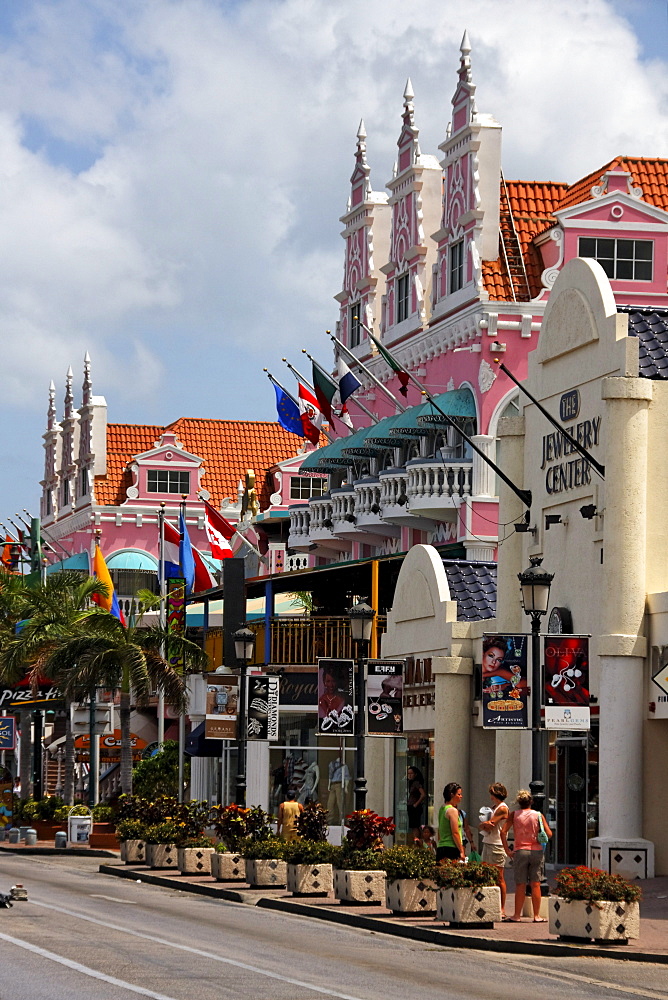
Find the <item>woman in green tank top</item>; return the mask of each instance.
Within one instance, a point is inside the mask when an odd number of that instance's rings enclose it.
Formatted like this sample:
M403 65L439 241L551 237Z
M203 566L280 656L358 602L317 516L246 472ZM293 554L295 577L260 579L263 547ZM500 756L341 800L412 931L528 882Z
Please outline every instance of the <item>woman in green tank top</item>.
M463 796L462 787L458 783L452 782L446 785L443 791L444 805L439 809L438 826L438 838L436 854L436 860L449 859L455 861L460 860L464 861L466 856L463 845L463 822L458 807Z

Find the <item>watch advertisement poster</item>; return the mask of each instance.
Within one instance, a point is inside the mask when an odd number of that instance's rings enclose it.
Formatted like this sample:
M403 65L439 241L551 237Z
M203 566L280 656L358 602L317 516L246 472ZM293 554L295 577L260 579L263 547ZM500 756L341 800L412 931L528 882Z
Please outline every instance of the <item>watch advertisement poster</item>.
M528 728L528 709L527 654L530 638L527 634L485 634L483 638L482 673L482 698L483 728L497 729Z
M248 682L247 739L252 740L277 741L279 733L279 677L266 675L250 675Z
M545 728L552 730L586 730L590 729L589 654L589 636L555 635L543 636L543 644L545 672Z
M403 683L405 667L405 660L392 660L372 659L367 661L366 712L366 731L368 736L403 736Z
M328 658L319 658L318 663L318 735L337 736L354 736L354 698L353 694L354 672L354 661Z
M207 681L206 698L205 731L205 739L237 739L238 698L238 677L226 677L224 682Z

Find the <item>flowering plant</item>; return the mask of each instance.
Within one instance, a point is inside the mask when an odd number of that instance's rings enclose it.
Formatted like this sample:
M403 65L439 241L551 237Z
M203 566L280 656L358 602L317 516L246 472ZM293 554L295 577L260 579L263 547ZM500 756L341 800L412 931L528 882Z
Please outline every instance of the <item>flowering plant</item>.
M448 889L492 887L498 885L499 875L499 870L496 866L478 862L460 863L445 859L436 865L434 879L439 887Z
M151 825L145 827L143 839L146 843L155 844L174 844L179 846L187 836L185 829L185 824L177 822L172 819L167 819L160 823Z
M233 803L227 805L216 805L210 809L210 820L216 834L223 842L228 850L237 851L246 837L255 840L266 840L271 834L271 823L274 818L259 807L246 808Z
M565 868L559 871L556 876L556 882L557 894L564 899L586 901L594 905L599 901L622 902L638 902L643 894L641 888L619 875L608 873L601 870L588 868L584 865L572 868Z
M303 812L301 812L296 821L296 828L300 838L307 841L318 842L326 841L328 830L328 818L327 809L315 801L305 804Z
M145 835L146 826L140 819L127 819L119 821L116 827L116 833L120 841L135 840L143 840Z
M348 829L346 836L347 846L354 850L366 850L370 849L379 850L383 848L383 837L392 835L396 828L392 817L383 817L371 810L366 809L355 811L345 818Z

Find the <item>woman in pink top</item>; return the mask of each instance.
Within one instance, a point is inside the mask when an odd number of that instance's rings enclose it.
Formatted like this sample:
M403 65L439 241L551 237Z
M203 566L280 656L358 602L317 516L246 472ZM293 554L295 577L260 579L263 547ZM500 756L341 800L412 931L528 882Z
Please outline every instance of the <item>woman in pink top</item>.
M543 855L543 849L537 838L541 823L548 838L552 838L552 832L544 816L531 808L533 801L530 791L520 790L515 797L520 808L511 812L501 832L502 842L507 855L513 859L515 886L515 907L514 916L505 919L514 922L520 921L526 893L526 884L530 884L534 922L546 922L540 915L541 895L539 873ZM512 826L514 833L514 850L509 849L506 835Z

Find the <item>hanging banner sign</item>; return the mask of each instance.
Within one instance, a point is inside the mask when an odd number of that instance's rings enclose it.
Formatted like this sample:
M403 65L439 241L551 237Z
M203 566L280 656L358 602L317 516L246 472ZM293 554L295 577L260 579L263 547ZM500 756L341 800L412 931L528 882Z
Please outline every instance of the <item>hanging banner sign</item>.
M11 773L8 768L0 765L0 830L12 825L13 811L13 781ZM6 720L0 719L0 724Z
M486 634L483 639L482 674L482 695L483 729L528 728L527 689L527 650L530 638L525 634L513 635Z
M372 659L367 661L366 714L366 731L368 736L403 736L403 684L405 668L405 660L392 660Z
M319 658L318 663L318 735L337 736L354 736L354 703L353 699L354 661L325 658Z
M548 635L543 638L543 644L545 671L545 725L546 729L585 730L590 729L589 654L589 637L585 636Z
M274 741L278 740L279 730L279 677L267 675L250 675L248 682L247 739Z
M166 585L167 589L166 596L166 614L167 630L179 636L185 636L186 624L186 596L185 579L176 577L167 578ZM183 672L183 658L179 653L175 654L168 649L168 655L169 663L178 671Z
M238 701L238 677L226 677L224 682L208 680L206 695L205 738L210 739L237 739Z
M16 745L16 729L15 718L11 716L0 717L0 751L14 750Z

